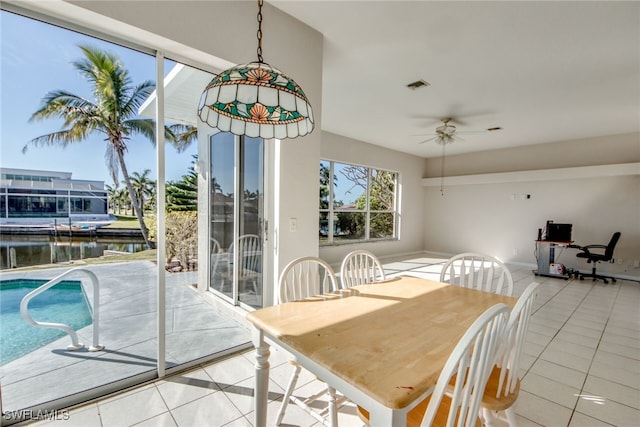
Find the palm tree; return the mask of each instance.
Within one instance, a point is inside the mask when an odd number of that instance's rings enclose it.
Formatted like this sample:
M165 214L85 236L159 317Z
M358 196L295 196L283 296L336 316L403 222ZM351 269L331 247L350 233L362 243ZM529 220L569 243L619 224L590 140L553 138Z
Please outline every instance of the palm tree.
M157 183L156 181L152 181L150 187L150 193L147 194L148 197L145 201L145 208L152 211L156 209L156 195Z
M134 86L127 70L115 55L87 45L78 46L84 55L80 60L74 61L73 65L78 71L92 86L93 101L63 90L50 91L43 99L41 108L31 115L30 121L36 121L52 118L58 118L64 121L62 130L37 137L25 145L23 152L31 145L42 146L66 146L84 141L92 134L101 134L107 143L105 159L114 182L118 182L118 174L121 172L145 241L151 249L156 245L149 240L148 230L130 178L124 156L127 149L127 143L133 135L140 135L155 142L155 120L137 117L137 110L155 89L155 83L149 80ZM175 145L184 140L193 140L189 137L177 138L169 128L165 127L165 139ZM185 132L191 129L181 129Z
M124 214L127 215L127 210L131 205L131 200L130 198L126 187L122 188L119 188L117 195L118 211L119 214L123 210L124 210Z
M108 204L109 210L111 210L115 215L116 211L115 211L117 204L118 190L118 186L113 186L113 187L108 184L105 185L107 192L108 200Z
M126 188L121 188L117 183L113 186L106 184L105 186L107 190L110 210L115 214L121 214L124 206L125 210L129 199Z
M146 196L150 198L155 190L155 182L148 177L151 171L149 169L145 169L142 173L137 172L133 172L131 176L131 180L137 200L140 204L140 209L144 217L145 197Z

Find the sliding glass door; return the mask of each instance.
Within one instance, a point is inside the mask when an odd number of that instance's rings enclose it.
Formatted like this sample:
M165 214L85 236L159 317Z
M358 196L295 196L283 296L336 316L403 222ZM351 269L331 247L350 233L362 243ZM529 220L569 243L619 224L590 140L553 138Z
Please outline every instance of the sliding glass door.
M229 133L218 133L210 137L211 170L210 175L210 214L211 218L210 239L210 250L211 256L209 285L212 291L233 304L256 308L263 307L263 244L265 232L264 195L264 141L260 138L239 137Z
M222 229L209 230L207 189L200 186L210 158L207 136L198 139L197 105L201 92L214 75L140 46L124 46L23 16L29 12L3 1L0 12L2 35L2 53L2 141L0 150L0 222L30 234L0 236L0 362L2 426L31 419L38 410L54 410L102 396L247 347L251 338L245 327L215 308L204 291L210 282L203 277L216 268L205 262L209 248L198 236L219 236L224 251L236 256L214 258L227 274L219 292L237 305L260 306L262 296L262 140L235 140L223 134L214 154L221 193L224 199ZM43 143L43 136L69 130L56 114L43 120L29 121L47 100L55 107L50 94L61 90L89 103L111 105L113 91L83 77L77 66L95 58L108 69L119 67L128 84L120 87L131 96L134 87L145 87L131 103L140 108L121 108L129 114L98 116L102 133L89 126L82 140L53 144ZM38 295L28 307L35 320L68 324L86 346L74 351L67 349L73 338L58 329L33 327L20 312L21 300L30 292L64 273L64 281ZM161 129L153 139L147 132L121 131L133 123ZM122 143L111 146L103 137L107 132L122 133ZM257 239L237 239L245 235L256 235ZM68 114L71 121L78 115Z

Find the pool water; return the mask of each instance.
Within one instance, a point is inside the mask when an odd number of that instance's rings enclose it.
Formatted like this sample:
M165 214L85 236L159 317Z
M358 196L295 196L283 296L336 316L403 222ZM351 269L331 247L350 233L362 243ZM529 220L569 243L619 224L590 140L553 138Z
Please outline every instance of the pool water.
M64 331L57 329L36 327L27 323L20 314L20 303L25 295L48 281L47 280L31 279L0 280L0 365L3 365L62 337L66 335ZM34 320L42 322L51 322L67 324L74 330L80 329L92 323L92 317L80 281L68 280L59 283L32 299L28 304L29 313ZM69 337L69 343L64 345L63 350L71 342Z

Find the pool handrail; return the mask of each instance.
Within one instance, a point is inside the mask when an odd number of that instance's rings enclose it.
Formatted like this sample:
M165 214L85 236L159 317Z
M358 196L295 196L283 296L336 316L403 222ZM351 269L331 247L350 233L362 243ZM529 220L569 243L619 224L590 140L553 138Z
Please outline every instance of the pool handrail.
M87 349L90 351L99 351L105 348L99 344L99 282L97 276L92 271L81 268L74 268L63 273L40 286L23 297L20 306L20 313L26 322L37 327L54 328L63 330L69 335L73 343L66 349L71 351L78 350L85 346L79 342L76 331L67 325L62 323L42 322L35 321L28 312L28 304L31 299L62 281L62 279L74 273L84 273L89 277L93 287L93 305L92 309L93 319L93 344Z

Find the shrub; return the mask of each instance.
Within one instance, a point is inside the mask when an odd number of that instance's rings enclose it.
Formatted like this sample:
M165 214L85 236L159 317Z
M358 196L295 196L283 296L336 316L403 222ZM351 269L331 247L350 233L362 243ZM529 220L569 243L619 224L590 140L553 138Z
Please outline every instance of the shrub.
M172 271L194 270L197 269L197 212L185 211L176 211L174 212L168 212L165 217L166 233L166 240L167 270ZM156 240L157 232L157 224L154 220L149 226L150 235L153 240Z

